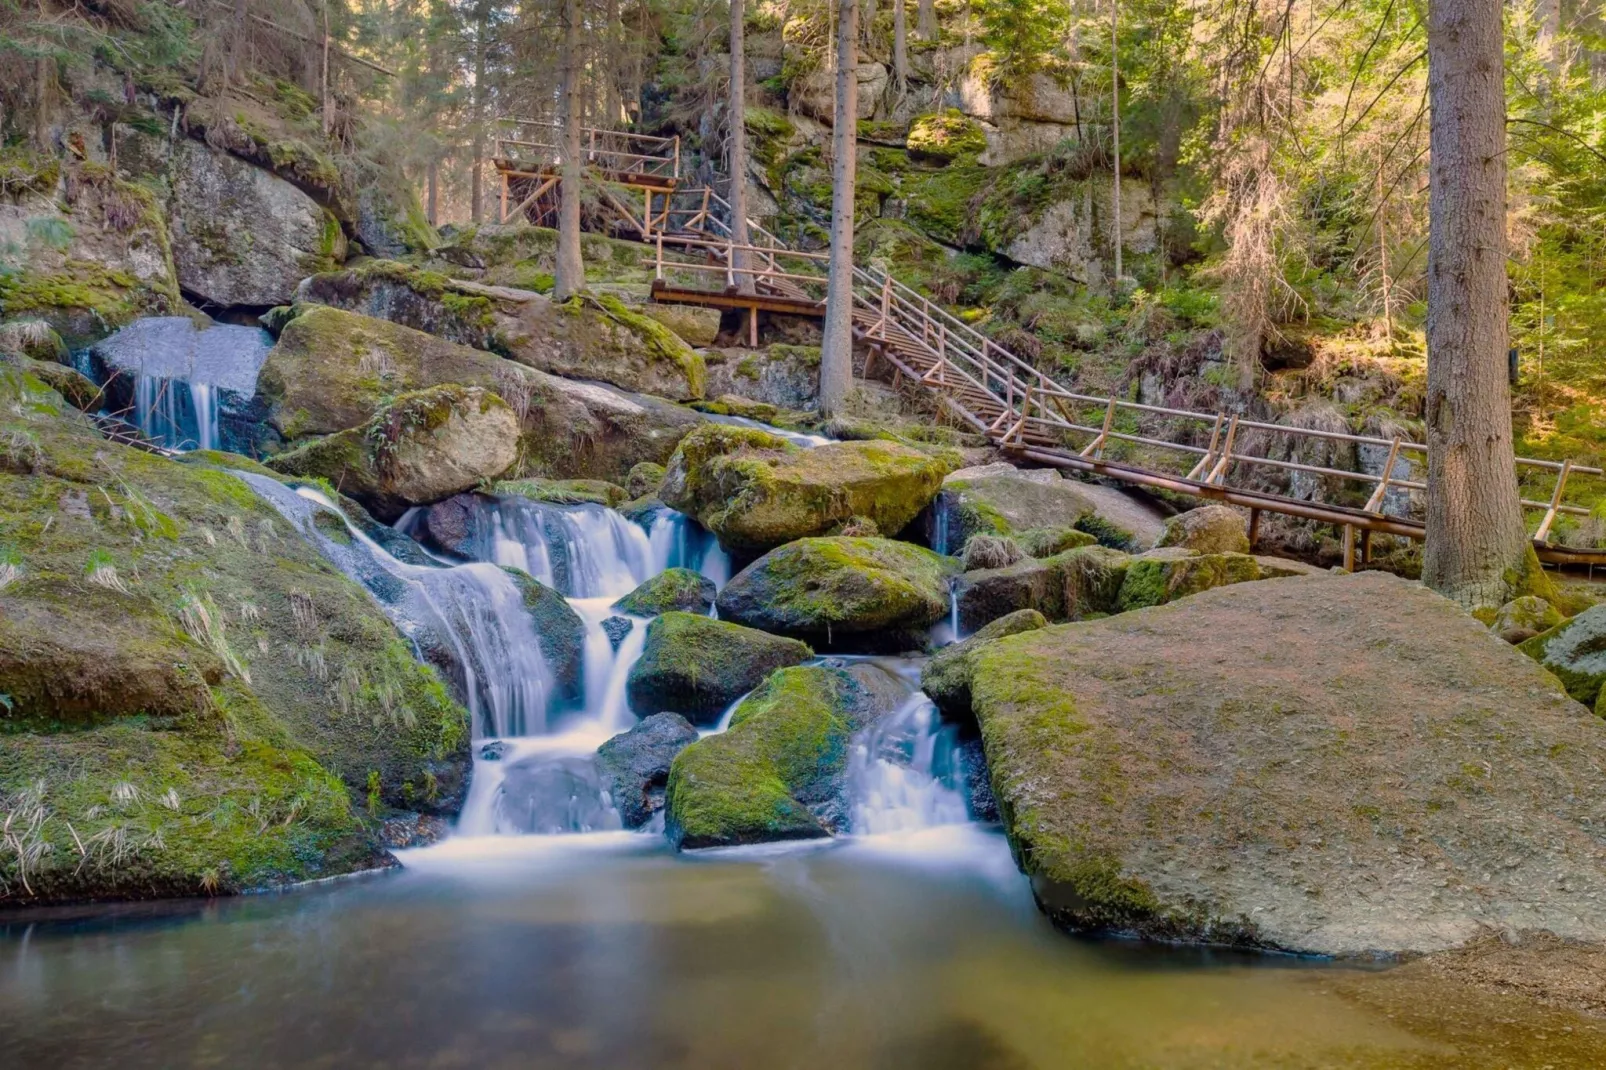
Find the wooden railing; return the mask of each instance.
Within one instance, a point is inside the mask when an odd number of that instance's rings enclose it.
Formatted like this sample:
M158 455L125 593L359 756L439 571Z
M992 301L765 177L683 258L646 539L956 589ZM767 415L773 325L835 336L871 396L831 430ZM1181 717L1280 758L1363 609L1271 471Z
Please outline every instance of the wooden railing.
M750 281L757 287L792 290L795 297L823 301L829 257L824 254L795 251L771 245L738 245L728 241L693 239L660 233L655 237L654 278L663 282L669 273L717 276L726 290L736 289L743 281ZM666 260L666 246L677 251L708 254L708 262L702 263Z
M678 136L663 137L583 126L581 133L583 160L585 164L612 175L639 176L679 181L680 173L680 146ZM538 168L556 168L562 165L562 126L554 122L509 118L497 120L499 127L509 132L495 137L495 157Z

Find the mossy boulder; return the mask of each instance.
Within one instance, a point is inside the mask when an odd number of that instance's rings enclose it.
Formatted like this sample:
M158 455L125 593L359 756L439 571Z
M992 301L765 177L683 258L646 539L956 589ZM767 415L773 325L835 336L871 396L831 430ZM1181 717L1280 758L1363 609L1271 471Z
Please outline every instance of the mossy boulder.
M1073 930L1359 957L1440 951L1495 933L1548 930L1565 939L1599 943L1606 935L1606 917L1586 905L1606 899L1606 772L1599 763L1606 726L1566 696L1556 682L1445 598L1388 574L1370 572L1228 586L1138 614L1047 628L997 640L977 654L971 689L993 785L1015 859L1030 878L1037 903L1058 926Z
M1198 553L1178 547L1150 551L1132 558L1126 570L1117 601L1117 610L1121 612L1163 604L1216 587L1265 578L1256 557L1239 553Z
M597 479L575 479L563 480L523 478L499 481L492 486L492 493L500 497L517 497L532 501L558 505L592 504L612 508L623 504L628 498L627 492L617 484Z
M435 502L502 475L518 459L519 421L511 408L497 395L478 387L442 386L400 395L360 427L330 435L273 458L268 466L283 474L323 480L362 503L381 520L393 521L410 506Z
M990 474L969 478L947 478L934 508L945 511L947 526L947 552L960 553L970 538L977 534L1011 536L1031 530L1074 529L1082 519L1094 513L1093 502L1071 482L1058 478L1042 479L1020 474Z
M1049 621L1036 609L1023 609L1011 613L991 622L963 641L949 645L932 656L921 671L921 689L944 714L952 719L967 720L973 716L971 708L971 683L976 657L983 646L993 640L1046 627Z
M433 670L417 664L411 648L365 590L338 573L239 479L205 463L180 463L108 442L39 379L0 367L0 517L0 770L0 811L42 813L29 835L46 849L23 873L14 854L0 855L0 902L212 894L275 885L385 864L369 818L398 809L450 814L461 802L468 771L468 718Z
M716 398L732 395L789 412L815 409L818 405L820 350L818 346L776 343L756 350L746 349L710 350L705 358L708 368L706 396Z
M577 702L584 697L584 661L585 623L561 594L515 568L504 568L519 586L524 606L540 641L542 654L553 673L559 698L569 702Z
M10 363L12 367L33 376L58 393L71 405L81 411L93 412L106 405L105 391L86 376L68 365L32 359L24 356L10 356L0 353L0 363Z
M653 617L671 611L682 611L706 615L715 602L716 590L714 583L694 570L676 567L668 569L646 581L629 594L614 603L613 607L621 612L640 617Z
M1035 558L1049 558L1072 549L1099 544L1098 538L1090 532L1070 527L1027 528L1014 534L1013 541L1029 556Z
M1599 699L1606 681L1606 603L1590 608L1570 619L1522 642L1519 649L1542 665L1558 678L1571 696L1592 709L1602 710Z
M698 739L698 731L684 717L673 713L658 713L645 718L626 732L611 738L598 749L596 762L603 784L619 814L625 828L640 828L663 808L665 791L673 759L681 751Z
M885 535L896 535L932 500L952 460L895 443L881 441L835 443L806 450L766 431L712 424L698 429L683 439L669 463L659 494L667 505L693 516L730 548L764 550L797 539L823 534L856 517L867 518Z
M1534 595L1525 595L1509 602L1499 608L1491 625L1491 630L1509 643L1517 644L1560 625L1565 618L1557 608L1544 599Z
M584 294L560 304L535 291L483 285L394 261L375 260L345 270L314 275L302 282L296 300L323 304L389 320L466 346L497 352L527 366L561 376L599 380L629 390L680 400L703 397L705 369L701 356L669 328L610 294Z
M1019 610L1035 609L1054 621L1076 620L1117 611L1126 573L1134 559L1121 552L1094 545L1075 548L1046 559L1026 559L1006 567L966 572L957 580L955 592L960 628L965 632L972 632Z
M641 314L665 327L686 344L695 348L703 348L713 345L719 333L722 317L719 309L696 306L671 305L652 302L638 308Z
M819 646L895 650L923 646L922 631L945 616L949 606L948 583L956 570L952 561L915 545L881 538L839 536L802 539L771 551L740 572L720 592L717 604L721 618L774 633L796 636Z
M447 384L485 387L501 395L520 417L520 475L528 473L559 479L579 477L613 478L640 462L664 463L687 431L701 423L702 418L678 405L596 383L567 380L385 320L318 305L305 305L287 325L261 371L259 393L270 405L270 422L292 443L309 436L330 434L365 423L375 410L396 394Z
M874 702L863 685L841 669L815 666L780 669L734 710L729 731L698 740L675 756L666 792L666 833L674 847L684 849L823 837L833 833L834 815L839 813L850 738L873 717Z
M649 623L642 655L632 667L627 680L627 692L632 709L641 715L665 711L684 714L696 724L713 725L730 704L752 689L775 669L798 664L814 655L806 644L698 614L669 610Z
M1227 506L1208 504L1177 515L1167 520L1155 548L1180 547L1208 554L1227 553L1248 554L1251 550L1243 517L1235 510Z
M43 363L58 363L68 356L67 350L60 336L47 322L40 320L17 319L0 324L0 354L31 359Z
M633 500L645 497L655 497L665 473L664 465L648 462L642 462L633 466L627 474L625 482L625 489L629 498Z

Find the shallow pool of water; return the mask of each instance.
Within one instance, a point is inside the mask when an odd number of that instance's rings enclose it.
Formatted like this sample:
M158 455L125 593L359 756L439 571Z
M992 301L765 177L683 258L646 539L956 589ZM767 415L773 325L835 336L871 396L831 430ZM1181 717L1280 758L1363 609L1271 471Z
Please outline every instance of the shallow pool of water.
M1455 1045L1413 1033L1335 992L1323 980L1351 972L1309 964L1076 941L1055 932L1038 916L998 834L959 825L907 836L674 857L657 837L632 834L459 840L405 855L405 871L285 894L210 903L170 904L0 920L0 1033L7 1067L147 1066L832 1068L1009 1070L1074 1067L1466 1066Z

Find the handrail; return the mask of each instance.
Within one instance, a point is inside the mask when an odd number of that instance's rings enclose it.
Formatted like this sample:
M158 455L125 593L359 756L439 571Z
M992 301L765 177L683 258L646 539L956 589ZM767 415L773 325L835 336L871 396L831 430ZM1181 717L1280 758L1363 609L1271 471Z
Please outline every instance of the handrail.
M612 160L627 166L604 168L622 173L650 174L654 177L680 179L680 143L678 135L668 137L581 126L586 161ZM512 157L503 147L509 146L544 150L549 162L555 166L561 164L561 142L562 124L551 121L501 117L495 123L512 126L516 132L526 129L551 132L551 141L498 135L495 139L495 156ZM630 151L634 148L654 149L656 151Z

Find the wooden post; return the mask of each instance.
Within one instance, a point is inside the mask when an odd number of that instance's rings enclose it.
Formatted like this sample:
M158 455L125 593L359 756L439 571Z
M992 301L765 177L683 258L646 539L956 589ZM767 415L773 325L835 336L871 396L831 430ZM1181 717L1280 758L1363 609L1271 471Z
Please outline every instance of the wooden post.
M664 277L664 247L662 234L659 234L656 240L655 277L658 281L662 281Z
M1538 541L1542 543L1548 541L1548 534L1561 505L1563 494L1572 466L1572 460L1568 459L1563 462L1552 497L1549 507L1534 537Z
M675 135L673 141L673 160L672 177L678 181L680 174L680 140L678 135Z
M758 310L756 304L749 307L748 322L749 348L757 348L758 344Z
M1344 528L1343 545L1343 567L1346 572L1353 572L1355 563L1355 529L1353 525L1345 524Z
M1250 511L1250 517L1248 531L1248 543L1251 554L1253 553L1257 544L1261 519L1261 510L1253 507Z
M891 279L888 275L884 277L882 288L880 319L879 325L881 336L884 340L887 336L887 326L890 314L891 288Z
M1397 435L1393 441L1386 465L1381 479L1378 486L1373 493L1365 507L1367 512L1380 512L1392 479L1392 475L1400 447L1400 439Z
M507 223L507 216L509 185L511 179L506 173L502 173L502 178L500 194L500 209L499 222L503 224Z
M1204 455L1189 472L1186 478L1190 480L1196 479L1202 474L1207 474L1211 466L1220 438L1222 426L1225 421L1225 413L1217 412L1210 442Z
M1362 566L1370 564L1371 558L1371 544L1373 532L1370 528L1362 528L1360 538L1360 558Z
M650 237L652 232L652 190L649 188L644 188L644 201L645 201L642 232L644 238Z
M1230 420L1221 457L1206 479L1206 483L1218 483L1223 482L1228 468L1230 466L1239 416L1235 415Z

